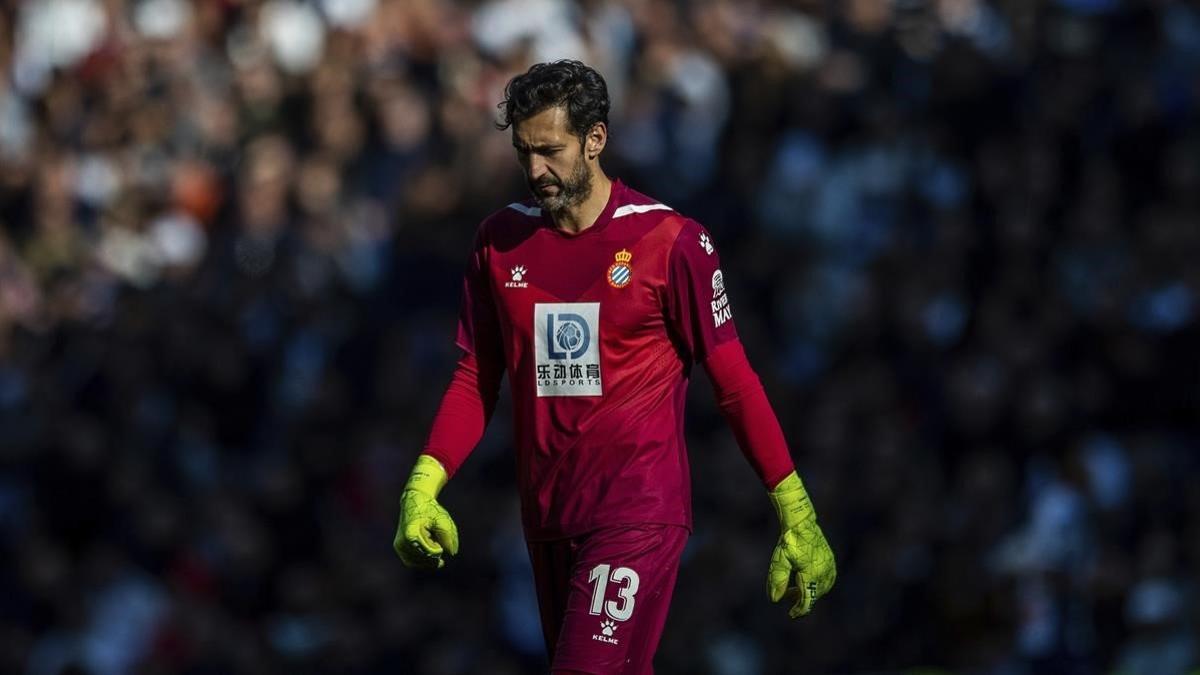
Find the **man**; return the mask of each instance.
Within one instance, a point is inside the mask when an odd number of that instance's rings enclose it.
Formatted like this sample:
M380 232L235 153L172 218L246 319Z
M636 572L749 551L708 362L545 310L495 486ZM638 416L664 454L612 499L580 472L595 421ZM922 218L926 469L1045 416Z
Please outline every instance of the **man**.
M403 494L394 548L406 566L438 568L458 549L457 527L435 497L480 439L494 407L503 370L508 370L514 405L518 477L523 524L536 581L542 625L553 673L652 673L651 660L659 642L685 541L692 527L688 463L683 437L684 400L691 365L703 364L740 447L768 489L783 528L768 569L769 599L794 598L791 617L806 614L835 581L834 558L791 460L781 429L738 339L713 239L700 225L605 175L598 162L607 140L608 94L601 75L576 60L539 64L508 82L500 129L511 128L512 141L534 199L502 209L481 223L467 273L456 344L464 351Z

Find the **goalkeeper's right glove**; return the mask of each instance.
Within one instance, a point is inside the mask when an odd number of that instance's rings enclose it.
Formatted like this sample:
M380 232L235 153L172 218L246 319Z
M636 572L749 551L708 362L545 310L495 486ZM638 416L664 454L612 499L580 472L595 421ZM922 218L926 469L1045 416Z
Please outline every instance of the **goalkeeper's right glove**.
M437 501L436 497L449 478L440 462L430 456L422 454L418 458L402 494L399 521L393 544L395 551L406 566L419 568L438 569L444 567L443 551L456 556L459 546L457 527L447 512Z
M793 471L768 494L777 512L781 526L781 533L769 564L768 579L768 594L773 603L785 597L795 601L788 615L794 619L810 612L816 600L831 589L836 578L836 565L833 552L816 521L816 515L810 499L798 475Z

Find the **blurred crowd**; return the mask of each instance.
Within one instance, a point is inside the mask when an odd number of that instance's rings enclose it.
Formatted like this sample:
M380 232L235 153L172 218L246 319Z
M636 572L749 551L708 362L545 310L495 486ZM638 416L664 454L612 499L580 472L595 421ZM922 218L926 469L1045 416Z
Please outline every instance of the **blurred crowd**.
M33 675L341 673L534 673L545 668L528 564L519 528L506 404L442 500L462 528L462 554L438 574L404 570L390 549L400 490L451 372L460 276L478 220L526 193L507 134L492 126L505 81L535 61L579 57L606 75L613 101L606 170L709 226L721 250L740 333L774 403L839 562L839 583L810 616L794 623L765 597L765 568L777 529L763 490L737 450L704 382L693 385L688 420L697 516L657 665L660 673L945 673L995 675L1180 675L1200 666L1196 573L1200 563L1200 490L1188 489L1200 463L1200 264L1200 6L1173 0L484 0L24 0L0 6L0 671Z

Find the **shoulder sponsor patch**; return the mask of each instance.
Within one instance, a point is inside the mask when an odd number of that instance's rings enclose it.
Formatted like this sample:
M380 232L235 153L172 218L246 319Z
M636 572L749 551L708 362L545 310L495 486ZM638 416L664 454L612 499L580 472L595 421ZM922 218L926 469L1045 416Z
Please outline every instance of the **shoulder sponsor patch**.
M727 322L732 319L731 307L729 305L729 298L725 293L725 289L723 275L719 268L712 275L711 283L713 292L713 296L710 304L714 323L714 327L719 328Z

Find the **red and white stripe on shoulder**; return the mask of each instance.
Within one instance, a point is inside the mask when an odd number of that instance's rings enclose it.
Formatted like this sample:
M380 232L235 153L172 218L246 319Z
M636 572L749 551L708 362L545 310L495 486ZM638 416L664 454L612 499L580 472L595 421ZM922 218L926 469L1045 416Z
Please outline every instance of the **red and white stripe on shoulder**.
M622 183L619 195L620 202L611 217L616 219L632 215L638 215L656 211L675 211L672 208Z
M646 204L626 204L619 207L614 210L612 217L614 219L633 214L640 214L648 212L661 210L672 211L672 208L662 203L648 203Z
M524 215L532 217L541 217L541 208L517 202L507 204L507 208L518 212Z

